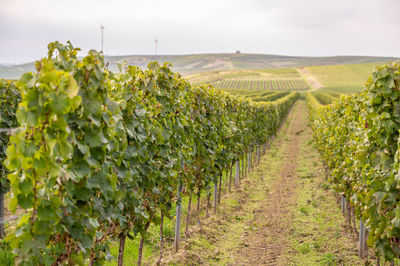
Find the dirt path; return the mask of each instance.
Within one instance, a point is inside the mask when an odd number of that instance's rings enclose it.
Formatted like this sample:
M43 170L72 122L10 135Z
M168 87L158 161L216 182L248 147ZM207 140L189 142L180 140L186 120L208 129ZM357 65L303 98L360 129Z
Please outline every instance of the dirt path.
M327 186L317 152L311 144L311 131L307 125L307 109L304 101L298 101L293 108L279 133L258 167L245 179L241 181L240 187L230 194L226 193L217 214L203 220L202 225L193 231L192 236L184 241L183 250L166 258L165 264L192 265L313 265L344 263L348 265L361 265L361 261L356 257L356 240L349 235L332 193L326 192Z
M323 85L310 73L306 67L300 67L302 68L297 68L297 70L301 75L302 76L306 79L311 86L312 88L308 91L315 91L319 89L323 88Z
M296 193L296 182L294 182L296 175L297 159L299 152L301 137L299 133L305 129L306 123L304 113L303 106L297 104L292 113L284 130L286 133L284 139L278 139L282 154L280 157L282 163L279 172L279 178L275 179L270 185L270 192L265 197L261 206L255 209L255 216L253 220L255 224L260 225L254 233L250 234L243 234L242 238L247 245L243 248L239 249L237 253L237 264L248 265L266 264L275 265L281 261L282 254L286 252L288 245L288 239L293 218L289 210L295 205Z

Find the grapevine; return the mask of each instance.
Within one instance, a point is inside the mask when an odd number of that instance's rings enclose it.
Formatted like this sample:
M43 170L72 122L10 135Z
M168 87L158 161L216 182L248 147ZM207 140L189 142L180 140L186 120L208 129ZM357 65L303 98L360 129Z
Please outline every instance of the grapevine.
M233 97L208 85L193 86L178 74L173 72L168 64L160 65L156 62L150 63L146 70L121 63L119 73L108 72L102 54L92 50L83 58L77 58L78 49L69 44L65 45L55 42L49 44L49 52L47 57L36 63L36 72L24 74L16 84L22 99L16 114L18 126L8 145L6 165L9 171L8 178L11 184L10 208L13 212L18 208L26 209L26 214L19 219L16 229L6 238L16 254L16 264L102 264L110 255L110 247L115 240L120 242L119 262L122 262L125 238L142 237L141 246L148 235L148 225L162 223L163 216L172 220L170 213L172 205L176 201L177 187L183 185L187 194L200 196L201 192L217 182L223 172L250 150L265 144L276 131L290 108L298 97L299 93L290 93L274 102L253 102Z
M323 160L330 172L330 179L336 191L345 195L355 208L356 212L369 228L368 245L373 246L377 256L382 257L389 261L400 257L400 196L399 184L400 160L399 141L400 119L400 67L396 64L377 67L366 83L364 91L359 95L343 96L335 103L322 107L318 104L311 94L308 95L310 111L310 117L315 138Z

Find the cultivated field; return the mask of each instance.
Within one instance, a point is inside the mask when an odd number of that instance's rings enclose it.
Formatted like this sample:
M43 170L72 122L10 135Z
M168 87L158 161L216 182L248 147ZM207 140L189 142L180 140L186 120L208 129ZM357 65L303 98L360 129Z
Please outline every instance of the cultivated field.
M315 66L306 67L309 71L323 86L323 90L340 93L351 93L360 92L363 88L364 84L368 77L376 66L386 64L383 62L378 63L353 64L339 65Z
M201 72L187 76L190 81L195 84L207 83L217 88L225 90L235 95L242 95L252 93L262 92L266 90L271 91L277 90L282 91L298 91L315 90L314 85L310 82L308 77L303 74L296 68L278 68L276 69L238 70L211 71ZM302 72L306 72L313 76L317 82L321 84L323 91L332 93L341 94L357 93L363 89L363 85L375 67L376 66L391 62L389 61L377 63L371 63L335 65L308 66L304 67Z
M269 80L247 79L229 79L225 80L211 82L210 84L217 88L224 89L245 89L254 90L252 89L261 90L307 90L309 87L307 83L303 80L298 79L276 80Z
M284 68L280 69L245 70L217 71L199 73L188 77L190 81L196 84L207 83L217 88L229 91L234 90L266 90L301 91L310 89L309 85L302 77L296 69L292 68Z
M112 56L105 56L105 59L109 64L108 68L113 71L118 71L117 63L127 62L129 64L138 66L143 69L147 68L148 63L156 60L161 63L167 62L172 64L174 70L185 75L190 75L199 72L221 70L235 70L258 69L263 69L296 67L316 65L330 65L375 62L381 62L393 59L388 57L351 56L315 57L308 57L286 56L262 54L248 54L242 53L238 54L230 53L224 54L203 54L181 55L134 55ZM34 62L17 65L0 65L0 78L9 78L16 79L23 73L29 71L35 71Z

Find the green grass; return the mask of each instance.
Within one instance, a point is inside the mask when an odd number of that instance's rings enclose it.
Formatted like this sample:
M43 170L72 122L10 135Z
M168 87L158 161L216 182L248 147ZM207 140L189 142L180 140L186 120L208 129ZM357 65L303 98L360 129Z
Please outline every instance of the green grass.
M14 256L11 249L6 242L1 242L0 245L0 265L5 266L9 266L14 265Z
M222 204L218 211L218 215L213 215L203 220L201 228L195 231L190 238L184 242L182 251L170 258L168 265L227 265L240 264L242 257L236 257L235 250L248 247L249 243L243 236L257 232L263 227L269 226L268 219L262 220L256 218L257 211L265 207L266 194L270 195L275 191L272 185L281 177L282 163L287 158L287 153L291 148L292 142L286 141L290 127L295 118L292 113L283 125L282 129L257 168L242 182L241 186L232 193L222 199ZM287 245L287 251L281 259L285 262L281 265L338 265L362 265L362 261L357 256L355 240L348 237L349 233L343 225L344 219L326 182L318 154L313 146L310 128L305 130L300 133L301 141L296 172L298 177L292 181L296 183L296 195L294 204L289 205L288 211L295 219L289 224L290 228ZM306 114L305 102L300 102L301 106L296 111ZM144 264L149 265L154 264L154 259L147 259ZM158 258L157 250L155 247L151 256ZM265 241L276 241L267 235ZM136 260L128 260L127 265L133 264ZM114 255L118 247L114 247ZM136 250L131 252L137 254ZM126 257L131 255L125 253ZM169 249L170 253L175 254Z
M142 257L145 263L154 263L159 258L160 244L160 232L159 225L152 224L148 229L149 237L145 240ZM132 240L127 238L125 243L124 260L124 265L134 265L137 263L139 243L140 243L140 234ZM169 249L173 246L176 211L176 207L175 203L172 207L171 216L171 220L165 218L163 227L164 229L164 249ZM185 225L186 219L189 196L183 196L182 203L181 239L183 238L186 224ZM117 264L118 252L119 246L119 242L114 242L111 248L111 254L113 258L105 264L109 266ZM222 178L222 191L225 192L225 186L228 191L230 185L226 186L227 182L229 182L229 175L225 172ZM197 199L192 196L191 213L193 215L196 211L197 203ZM208 191L203 190L201 196L201 203L205 204ZM234 207L239 203L234 199L227 199L229 206ZM236 163L232 170L232 189L234 189L234 180L236 172ZM196 223L196 217L192 216L190 228ZM201 217L205 217L205 209L201 207ZM209 191L213 196L213 187ZM211 195L210 203L213 204L213 199ZM240 167L242 167L242 161L240 161ZM212 207L208 212L212 213ZM208 244L202 242L197 244Z
M299 153L298 164L296 171L299 178L296 185L302 189L298 189L297 202L294 208L294 223L292 229L293 232L290 237L290 245L291 249L296 251L289 254L287 258L289 265L363 265L363 261L358 258L356 241L345 226L345 222L329 184L324 175L324 171L318 154L311 139L311 130L307 129L302 134L303 139Z
M252 171L248 177L242 181L240 188L235 190L222 199L221 206L218 211L218 215L213 215L202 225L202 229L188 239L186 243L185 257L177 256L170 265L197 265L201 264L210 265L235 265L237 259L232 254L233 250L248 245L240 237L245 233L249 233L257 231L259 227L264 225L255 223L255 211L261 208L261 204L264 204L265 194L269 192L270 187L268 184L271 180L275 180L278 175L271 173L279 172L281 160L261 160L260 165ZM273 143L265 157L271 158L271 154L280 157L284 151ZM287 127L287 122L283 125L283 129ZM272 174L263 175L266 171Z
M364 84L375 67L376 66L386 64L381 62L376 63L356 64L339 65L321 66L312 66L307 68L316 79L324 86L323 90L326 91L340 93L356 93L360 92L363 88Z

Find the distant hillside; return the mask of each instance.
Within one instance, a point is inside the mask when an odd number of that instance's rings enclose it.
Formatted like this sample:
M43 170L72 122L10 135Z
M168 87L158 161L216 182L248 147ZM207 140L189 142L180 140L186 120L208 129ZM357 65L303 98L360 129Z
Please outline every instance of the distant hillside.
M355 64L337 65L331 66L327 65L323 66L312 66L307 68L310 73L323 85L323 90L339 93L357 93L363 90L363 87L368 78L371 74L376 66L383 64L369 63L364 64Z
M130 64L145 68L150 61L169 62L173 64L174 70L186 75L204 71L223 70L276 68L321 65L331 65L346 64L363 63L380 62L392 60L397 60L397 58L383 57L353 56L317 57L302 57L274 55L256 54L196 54L192 55L169 55L161 56L139 55L113 56L106 56L106 60L110 63L110 69L114 71L117 69L116 64L120 62L126 61ZM23 73L29 71L34 71L34 66L32 62L27 64L7 66L0 66L0 77L7 78L17 78Z

